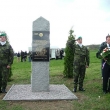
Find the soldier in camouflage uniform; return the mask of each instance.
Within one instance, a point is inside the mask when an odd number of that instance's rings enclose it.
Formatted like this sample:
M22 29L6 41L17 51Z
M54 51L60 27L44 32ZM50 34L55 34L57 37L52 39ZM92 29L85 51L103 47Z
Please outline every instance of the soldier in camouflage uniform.
M79 43L75 45L74 58L73 67L73 71L74 83L74 87L73 91L76 92L77 90L77 86L79 82L79 91L85 91L85 89L83 87L83 80L84 82L86 68L88 68L89 64L89 52L87 48L87 46L86 48L83 44L82 46L82 37L78 37L77 42Z
M14 54L13 50L11 46L8 42L7 40L7 36L5 32L0 32L0 93L6 93L6 88L8 79L9 71L10 68L13 62Z

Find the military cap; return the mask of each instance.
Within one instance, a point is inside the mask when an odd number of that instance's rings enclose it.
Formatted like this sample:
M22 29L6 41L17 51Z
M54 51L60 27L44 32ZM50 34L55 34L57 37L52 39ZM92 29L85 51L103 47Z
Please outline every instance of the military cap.
M79 40L83 38L80 36L76 39Z
M8 35L4 32L0 32L0 36L6 36Z

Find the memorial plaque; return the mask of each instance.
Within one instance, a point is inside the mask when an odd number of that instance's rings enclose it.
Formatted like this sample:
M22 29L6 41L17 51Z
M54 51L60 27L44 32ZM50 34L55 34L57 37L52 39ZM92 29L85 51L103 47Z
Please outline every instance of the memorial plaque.
M49 47L50 49L49 45L50 47L49 42L49 31L33 31L33 43L32 41L33 46L32 59L32 61L49 61Z

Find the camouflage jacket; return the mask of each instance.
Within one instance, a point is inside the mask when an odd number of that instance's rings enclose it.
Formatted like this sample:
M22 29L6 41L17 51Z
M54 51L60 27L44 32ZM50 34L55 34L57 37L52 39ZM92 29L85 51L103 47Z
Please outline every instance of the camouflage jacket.
M90 59L89 54L89 50L87 49L88 48L82 45L82 49L78 44L75 45L74 54L74 64L77 65L88 65L89 66Z
M9 65L10 66L13 62L14 57L14 53L12 48L10 44L7 42L6 43L6 44L2 46L0 42L0 65Z

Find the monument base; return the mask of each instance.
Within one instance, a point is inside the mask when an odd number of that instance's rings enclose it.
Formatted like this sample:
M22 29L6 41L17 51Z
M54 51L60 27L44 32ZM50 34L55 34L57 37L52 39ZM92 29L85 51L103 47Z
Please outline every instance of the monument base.
M49 85L49 87L50 91L48 92L42 92L44 91L40 92L32 92L31 88L31 84L26 84L28 85L12 85L12 86L8 92L7 93L2 100L34 100L32 101L37 100L70 100L79 99L64 85Z
M32 67L31 82L31 86L32 92L41 92L42 91L49 92L49 62L32 62Z

